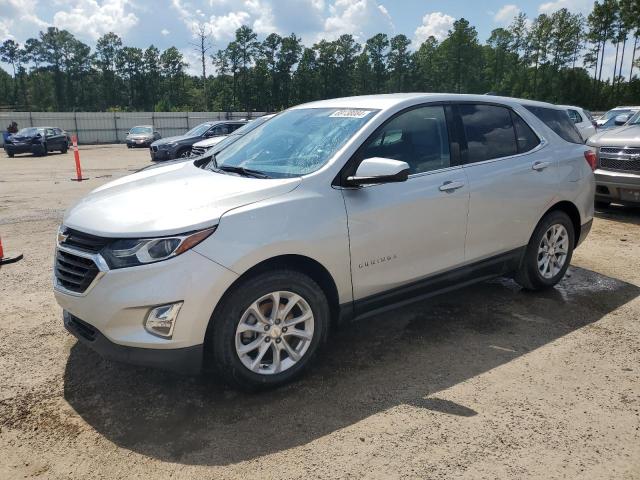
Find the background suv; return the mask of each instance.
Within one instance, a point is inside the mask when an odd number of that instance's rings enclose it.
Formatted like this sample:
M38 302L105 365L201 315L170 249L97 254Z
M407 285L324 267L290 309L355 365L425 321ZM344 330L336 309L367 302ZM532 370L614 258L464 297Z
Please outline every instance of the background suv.
M599 207L607 207L611 202L634 205L640 205L640 112L638 112L623 126L602 132L590 138L587 144L592 147L598 158L598 167L595 172L596 184L596 200Z
M200 124L182 135L164 138L153 142L150 147L151 160L156 161L171 160L177 158L186 158L190 156L193 144L203 139L228 135L248 122L244 121L215 121Z
M208 364L232 384L249 389L275 386L292 380L308 366L336 322L368 316L383 309L499 275L512 275L527 290L550 288L563 278L575 247L588 235L593 215L595 154L585 146L565 110L546 104L501 97L436 94L395 94L332 99L298 106L280 113L216 154L140 172L99 187L66 212L58 237L54 282L55 296L64 311L65 327L81 341L108 358L193 372Z

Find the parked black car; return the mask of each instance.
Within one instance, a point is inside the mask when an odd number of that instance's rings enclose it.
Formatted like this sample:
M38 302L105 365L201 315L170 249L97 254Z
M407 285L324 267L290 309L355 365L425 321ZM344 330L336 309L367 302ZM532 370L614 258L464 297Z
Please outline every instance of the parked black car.
M165 138L156 141L151 144L150 151L152 161L159 161L170 160L182 157L189 157L191 153L191 148L193 144L203 139L223 135L227 135L239 128L247 123L246 121L213 121L203 123L190 130L183 135Z
M149 147L155 141L161 138L160 134L150 125L144 125L140 126L134 126L128 133L126 139L126 144L128 148L139 147Z
M4 144L4 149L8 156L12 158L15 154L30 153L43 156L52 151L59 151L62 153L66 153L69 147L69 141L66 132L58 127L27 127L8 137Z

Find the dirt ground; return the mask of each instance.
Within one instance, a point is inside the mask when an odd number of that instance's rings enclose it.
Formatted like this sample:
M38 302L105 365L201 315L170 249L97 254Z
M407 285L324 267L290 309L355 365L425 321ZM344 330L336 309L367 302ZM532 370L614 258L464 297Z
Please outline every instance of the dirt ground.
M54 235L66 207L94 187L150 163L147 149L131 151L122 146L84 148L81 153L87 182L72 182L73 154L8 158L0 154L0 233L6 250L23 250L24 261L0 268L0 478L278 478L507 478L640 479L640 211L615 206L597 215L592 233L576 253L569 274L556 289L543 293L524 293L510 280L494 280L352 325L334 334L312 371L299 382L273 392L250 396L224 388L215 378L193 378L106 362L66 333L51 287Z

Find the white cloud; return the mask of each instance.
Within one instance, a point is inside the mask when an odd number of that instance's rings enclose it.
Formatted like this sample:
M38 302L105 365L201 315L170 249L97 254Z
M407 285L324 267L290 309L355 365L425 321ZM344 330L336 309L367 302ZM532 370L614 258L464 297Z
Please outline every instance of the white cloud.
M13 39L15 37L10 33L10 29L12 25L12 21L9 19L0 19L0 42L2 42L9 39Z
M379 32L394 31L394 26L388 12L384 6L378 4L373 0L335 0L335 2L328 7L329 12L329 16L325 19L323 31L318 34L318 38L324 38L328 40L334 39L343 34L352 34L358 41L364 41L369 36Z
M519 7L513 4L507 4L500 8L498 12L494 16L494 21L501 24L507 24L511 22L521 11Z
M434 36L439 42L447 36L448 32L453 26L456 18L441 12L434 12L424 15L422 23L415 31L414 36L414 47L417 48L430 36Z
M537 12L549 14L562 8L567 8L570 12L587 14L593 9L593 0L555 0L540 4Z
M165 28L160 31L160 33L164 36L166 36L170 34L170 31L167 29Z
M86 36L95 39L111 31L122 36L138 23L138 18L134 13L126 11L131 5L129 0L104 0L100 2L96 0L77 0L66 10L57 11L53 16L53 24L57 27L66 29L79 36Z

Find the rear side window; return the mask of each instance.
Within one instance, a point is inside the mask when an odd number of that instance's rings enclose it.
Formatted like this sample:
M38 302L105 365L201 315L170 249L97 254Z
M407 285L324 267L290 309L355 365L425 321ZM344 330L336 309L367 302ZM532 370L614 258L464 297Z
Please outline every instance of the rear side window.
M524 153L533 149L539 145L540 141L538 137L524 120L519 115L512 111L511 114L516 134L516 139L519 153Z
M467 143L468 156L467 163L479 162L518 154L518 149L514 129L509 109L500 106L488 105L461 104L458 108L462 121Z
M535 115L559 136L570 143L583 144L584 142L578 131L571 120L567 112L563 110L528 105L524 105L525 108Z
M581 116L578 111L571 109L568 111L569 116L574 123L581 123L583 120Z

